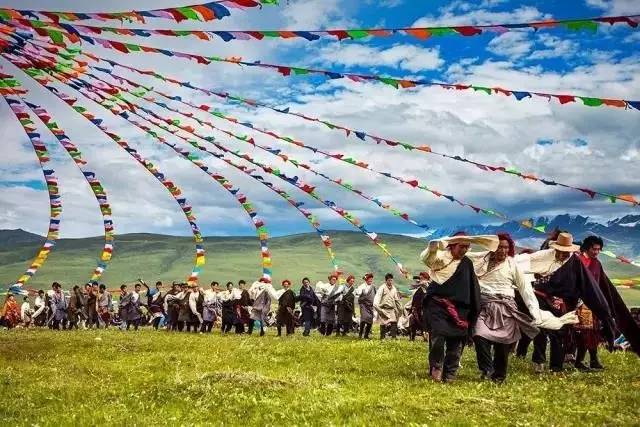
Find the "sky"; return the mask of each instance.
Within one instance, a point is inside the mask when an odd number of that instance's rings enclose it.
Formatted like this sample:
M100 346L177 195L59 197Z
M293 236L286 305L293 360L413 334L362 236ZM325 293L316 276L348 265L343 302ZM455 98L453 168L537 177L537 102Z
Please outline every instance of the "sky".
M123 54L90 45L85 50L140 68L152 69L200 86L252 98L382 136L495 165L509 166L560 182L615 194L639 194L637 164L640 159L640 112L633 110L564 105L539 99L525 100L425 87L399 91L380 83L359 83L302 76L286 78L272 71L220 63L207 65L150 54ZM108 38L193 53L336 70L566 94L640 100L640 31L618 26L600 29L596 34L560 30L510 32L469 37L443 37L421 40L404 36L340 42L333 40L202 41L192 37ZM118 69L120 74L201 104L205 103L238 118L331 152L339 152L369 163L374 168L417 179L432 188L478 206L495 209L517 219L568 213L603 221L637 212L638 207L589 198L577 192L527 181L505 174L491 173L452 160L363 142L294 117L230 104ZM219 21L178 23L158 19L135 25L148 28L244 30L265 29L314 29L512 23L554 18L561 19L640 13L640 4L633 0L577 0L570 2L488 0L476 1L367 0L281 0L278 7L232 11L232 16ZM174 201L157 181L97 129L2 58L2 71L16 75L30 91L26 99L45 106L78 147L109 193L116 233L147 232L189 236L190 228ZM177 184L192 205L203 235L253 235L252 223L229 194L198 169L121 119L69 88L64 89L72 94ZM434 227L497 223L492 219L430 194L225 122L212 119L219 127L250 136L262 144L275 147L337 179L341 178L365 193L408 213L416 222ZM3 130L0 160L0 229L20 228L45 235L48 225L48 198L36 157L28 140L4 101L0 101L0 118ZM63 201L61 237L97 236L103 232L100 213L87 183L54 138L39 124L57 173ZM314 185L321 196L354 213L372 231L417 235L422 230L333 184L240 142L215 135L227 147L250 152L254 157ZM214 158L206 158L210 170L220 172L249 197L273 236L313 231L304 218L285 201L249 177ZM110 2L82 1L4 0L0 7L87 12L129 10L130 2L115 0ZM354 229L343 218L274 177L267 177L315 213L324 229ZM135 5L139 10L194 4L183 1L139 1Z

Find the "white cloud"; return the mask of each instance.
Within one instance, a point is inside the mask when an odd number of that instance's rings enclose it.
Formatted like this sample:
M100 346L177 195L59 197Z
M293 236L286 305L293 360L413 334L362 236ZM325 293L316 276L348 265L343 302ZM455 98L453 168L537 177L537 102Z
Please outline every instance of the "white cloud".
M357 44L344 44L346 45L333 44L322 49L317 56L317 60L323 63L327 63L331 65L338 64L349 66L354 66L354 65L375 67L382 66L394 67L414 72L437 69L443 65L444 61L440 56L438 48L424 48L412 45L399 44L386 49Z
M467 24L474 25L493 24L517 22L525 22L549 18L552 16L541 12L535 7L529 6L522 6L509 11L492 11L467 3L458 3L454 2L452 7L442 9L440 15L434 16L426 16L419 19L412 26L458 25Z
M538 41L543 47L534 50L528 57L529 60L554 58L559 57L567 57L575 55L580 51L577 43L571 40L542 33L538 35Z
M639 8L637 0L586 0L586 4L591 7L601 10L610 15L616 15L633 14L638 13L638 8Z
M491 52L497 55L506 56L512 58L520 58L526 55L531 51L533 44L529 35L523 32L508 32L492 39L489 43L487 49Z

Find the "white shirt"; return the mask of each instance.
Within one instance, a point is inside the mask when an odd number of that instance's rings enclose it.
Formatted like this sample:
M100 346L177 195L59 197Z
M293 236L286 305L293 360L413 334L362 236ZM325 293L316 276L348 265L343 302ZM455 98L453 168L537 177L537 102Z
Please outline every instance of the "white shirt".
M315 291L319 299L323 300L322 299L327 296L332 292L336 285L332 285L329 283L325 283L320 281L316 283L315 290Z
M525 304L532 314L539 311L539 306L530 282L528 284L521 269L512 257L508 257L501 263L488 270L490 252L469 252L465 255L471 259L474 265L474 269L480 286L481 293L489 295L501 295L515 297L515 290L517 289Z
M200 314L197 309L197 301L199 296L199 292L190 292L188 300L188 302L191 312L195 315L200 319Z
M525 273L532 274L536 273L544 276L548 276L552 274L571 258L572 254L564 261L558 261L555 257L555 249L545 249L547 250L542 250L529 254L522 254L516 255L515 259Z
M358 286L354 291L354 295L355 297L359 297L364 293L369 293L374 285L373 284L369 285L368 286L366 282Z
M26 301L22 303L21 308L21 318L23 322L26 322L27 318L27 312L30 311L31 308L29 302Z
M454 260L451 254L448 250L443 251L438 249L433 250L430 245L421 255L421 259L429 268L428 272L432 280L440 284L445 283L455 272L461 260Z

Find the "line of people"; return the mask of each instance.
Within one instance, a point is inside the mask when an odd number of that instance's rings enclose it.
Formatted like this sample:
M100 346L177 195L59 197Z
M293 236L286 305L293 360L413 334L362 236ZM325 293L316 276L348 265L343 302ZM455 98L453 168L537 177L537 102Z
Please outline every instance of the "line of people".
M578 247L569 233L558 233L546 241L541 250L515 254L515 243L508 234L474 236L458 233L453 236L431 241L419 257L428 269L418 275L410 301L404 305L391 273L385 275L383 284L376 288L373 274L367 273L359 286L351 274L342 284L337 274L330 275L327 282L318 281L313 288L308 277L303 278L298 295L289 280L282 281L282 289L276 290L265 278L248 285L242 280L236 285L229 281L223 291L216 281L206 290L194 284L174 283L165 291L160 281L151 288L141 279L130 289L126 284L120 287L118 301L113 301L104 284L88 284L65 293L56 281L48 292L39 291L32 310L27 300L21 308L8 298L1 317L7 327L21 322L58 329L68 329L117 326L123 329L136 329L149 323L155 329L208 333L218 324L223 333L264 335L267 327L275 326L278 336L293 334L297 326L303 329L302 336L309 336L314 328L323 336L357 334L360 339L370 339L374 322L380 324L380 339L393 338L405 332L412 341L420 334L428 341L429 374L435 381L452 382L455 378L466 344L473 343L481 377L500 382L506 379L510 352L525 358L530 342L534 343L533 362L536 373L545 369L547 344L550 343L550 371L561 372L568 353L575 356L574 366L580 370L603 369L596 354L599 344L605 341L611 349L614 339L623 334L626 345L640 355L640 329L604 272L597 258L604 245L600 238L591 235ZM590 367L583 363L587 352L590 356ZM470 251L471 245L484 250Z

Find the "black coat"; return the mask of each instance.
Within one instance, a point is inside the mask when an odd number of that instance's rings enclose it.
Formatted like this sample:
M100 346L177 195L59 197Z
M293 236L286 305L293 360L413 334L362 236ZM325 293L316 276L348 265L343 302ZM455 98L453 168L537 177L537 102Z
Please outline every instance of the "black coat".
M535 286L536 293L541 309L554 311L553 307L549 302L548 298L540 294L540 292L549 297L558 297L564 300L567 312L575 309L580 298L585 304L601 322L603 327L603 334L611 346L613 342L616 328L609 302L603 293L600 285L596 283L592 275L577 256L573 256L550 276L549 279ZM640 337L636 324L635 333L630 329L626 329L635 336L636 351L640 349ZM624 312L615 301L615 296L609 292L612 305L618 306L620 315L624 316ZM603 271L600 278L608 281ZM607 289L609 285L605 284L604 288Z
M469 335L480 311L480 290L478 281L474 270L472 261L468 257L463 257L453 275L443 285L433 282L428 286L423 303L423 316L427 329L435 335L458 337ZM433 298L446 299L455 306L459 318L468 322L468 327L464 329L456 325L448 311Z
M295 307L296 299L295 293L290 289L288 289L281 295L278 301L277 318L278 323L283 323L293 320L293 311Z
M354 293L354 287L352 286L345 292L343 296L341 301L339 301L337 309L338 323L346 325L350 325L353 321L354 307L355 298Z
M300 289L299 298L302 317L304 321L313 321L314 319L315 312L313 307L319 307L320 302L315 292L311 287L307 288L303 285Z

